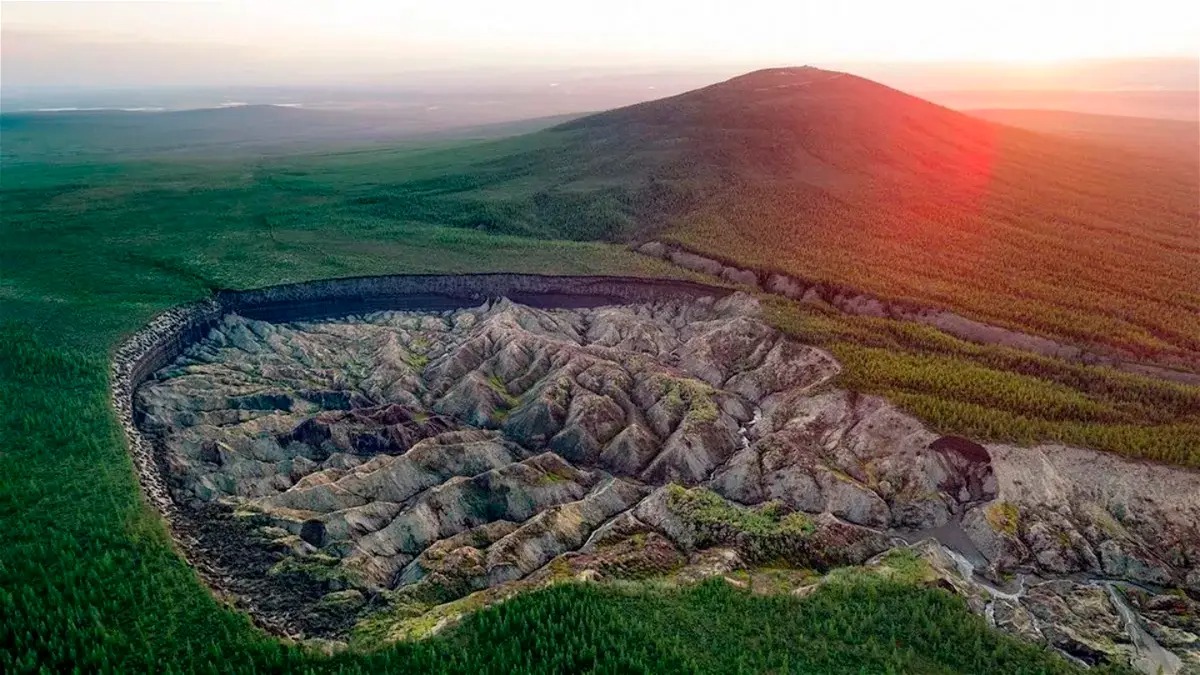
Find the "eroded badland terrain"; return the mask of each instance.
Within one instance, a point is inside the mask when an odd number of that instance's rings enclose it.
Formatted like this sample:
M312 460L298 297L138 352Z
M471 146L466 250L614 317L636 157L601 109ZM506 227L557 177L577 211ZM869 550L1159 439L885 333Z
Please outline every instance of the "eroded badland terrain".
M438 312L390 311L310 322L270 323L230 314L136 395L137 424L156 444L160 467L181 510L195 560L264 622L292 635L335 640L421 637L451 624L473 609L561 579L622 580L682 584L719 574L737 585L802 594L849 573L901 576L958 592L995 626L1089 663L1114 662L1171 672L1200 667L1200 473L1073 447L985 444L934 432L883 399L836 388L840 366L829 354L786 337L763 321L753 297L735 296L577 309L536 309L502 299L471 308Z

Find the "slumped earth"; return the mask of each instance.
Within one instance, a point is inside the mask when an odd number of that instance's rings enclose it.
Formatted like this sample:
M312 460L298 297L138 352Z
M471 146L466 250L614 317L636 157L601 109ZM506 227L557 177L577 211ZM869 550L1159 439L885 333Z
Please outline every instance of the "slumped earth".
M536 309L503 300L447 313L385 312L336 320L275 324L231 316L138 392L138 426L157 442L161 462L202 564L259 616L295 635L367 642L424 636L491 602L559 579L654 580L678 583L720 574L736 584L802 594L851 573L897 575L953 590L995 625L1088 663L1114 661L1171 673L1200 667L1200 473L1057 445L1022 448L941 436L882 399L832 387L839 366L832 356L784 337L761 320L755 300L740 294L721 299L577 309Z

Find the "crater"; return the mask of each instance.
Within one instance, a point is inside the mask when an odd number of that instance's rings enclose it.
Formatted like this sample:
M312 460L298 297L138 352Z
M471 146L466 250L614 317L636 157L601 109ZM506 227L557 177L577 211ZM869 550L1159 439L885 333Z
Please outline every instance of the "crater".
M692 288L687 293L570 295L425 300L402 310L380 308L395 301L351 293L352 304L270 290L251 303L234 297L196 320L175 320L173 333L143 350L159 354L159 366L131 396L141 440L148 441L153 472L142 476L153 498L159 480L177 537L204 577L274 631L297 637L372 641L421 637L479 606L563 579L693 579L766 564L815 571L869 562L925 532L953 531L969 539L976 562L939 571L991 605L977 572L996 581L1024 572L1086 584L1089 577L1121 578L1152 590L1196 584L1196 543L1185 536L1200 508L1195 473L1174 473L1177 494L1169 504L1125 501L1119 522L1113 505L1141 486L1161 483L1160 467L1102 456L1121 468L1090 469L1100 453L1067 447L1016 448L938 434L883 399L836 388L840 366L830 354L787 337L764 321L754 297ZM1005 595L1022 612L1024 598Z

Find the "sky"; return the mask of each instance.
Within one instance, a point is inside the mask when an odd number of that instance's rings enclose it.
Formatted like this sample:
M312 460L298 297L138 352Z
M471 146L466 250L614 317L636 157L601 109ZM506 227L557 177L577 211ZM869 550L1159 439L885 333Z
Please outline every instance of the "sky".
M143 2L3 2L0 8L0 83L9 86L111 87L224 84L265 85L362 83L416 73L473 73L589 70L706 69L735 71L773 65L916 64L982 64L993 71L1006 68L1028 73L1073 60L1162 56L1200 58L1200 3L1165 0L907 0L900 2L885 0L606 0L602 2L527 0L390 0L187 2L159 1Z

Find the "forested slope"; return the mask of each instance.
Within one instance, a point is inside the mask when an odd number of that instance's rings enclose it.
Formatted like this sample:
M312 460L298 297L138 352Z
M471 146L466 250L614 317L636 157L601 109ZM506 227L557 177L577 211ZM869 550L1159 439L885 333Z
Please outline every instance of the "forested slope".
M547 131L497 144L468 164L429 178L381 180L368 205L379 213L426 218L446 217L454 224L491 231L581 239L629 240L653 234L718 258L956 310L990 322L1193 370L1200 367L1200 246L1197 235L1200 162L1019 129L978 119L851 75L803 68L760 71L681 95L581 118Z

